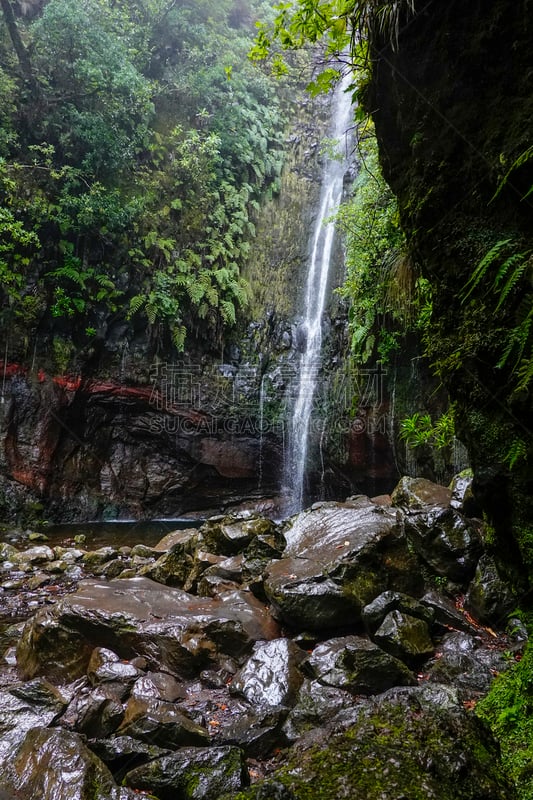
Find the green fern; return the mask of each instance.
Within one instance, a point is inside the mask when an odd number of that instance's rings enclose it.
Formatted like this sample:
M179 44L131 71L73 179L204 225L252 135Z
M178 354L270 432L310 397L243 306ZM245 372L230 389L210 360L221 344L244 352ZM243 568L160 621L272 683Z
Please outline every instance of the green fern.
M462 294L462 302L465 302L472 293L485 278L487 273L491 266L495 264L503 253L513 240L510 238L498 241L486 254L476 267L472 275L465 285Z
M136 295L130 299L128 315L128 318L130 318L135 314L146 304L147 298L145 295Z
M508 182L509 178L514 171L518 169L533 158L533 146L531 146L518 156L498 185L497 189L491 200L492 203L499 195ZM526 199L533 191L533 187L532 185L522 198L522 200Z
M236 321L236 313L234 304L230 301L226 300L222 300L220 303L220 309L221 315L223 319L226 324L234 325Z
M504 461L509 467L512 470L516 464L520 461L527 459L527 447L525 443L522 439L515 439L511 444L504 458Z
M494 280L493 287L495 291L499 291L499 299L496 307L496 311L500 309L507 299L509 295L524 274L526 270L530 265L531 251L523 251L525 252L513 254L503 262ZM505 279L504 286L499 287Z

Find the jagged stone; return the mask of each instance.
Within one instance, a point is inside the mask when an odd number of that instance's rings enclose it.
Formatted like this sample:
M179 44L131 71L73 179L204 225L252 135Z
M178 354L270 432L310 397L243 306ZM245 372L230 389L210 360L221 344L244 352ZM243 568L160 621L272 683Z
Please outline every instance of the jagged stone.
M480 531L480 524L473 520L468 520L451 507L443 508L438 505L418 511L413 511L406 516L405 523L406 534L414 549L437 575L446 577L454 581L463 582L470 579L473 575L482 550Z
M245 708L237 715L217 728L214 740L218 745L234 745L240 747L248 757L257 758L264 758L276 747L284 742L281 728L287 712L279 708L275 709Z
M381 594L363 609L362 614L363 621L368 631L374 632L381 624L389 612L396 610L400 611L422 620L429 625L432 623L434 616L433 610L419 601L403 593L399 592L388 591Z
M427 624L424 620L412 616L399 610L389 612L372 638L384 650L399 659L409 664L415 664L423 660L433 653L434 647Z
M380 693L393 686L408 686L416 683L413 675L404 663L384 651L377 645L367 639L357 636L348 636L335 638L318 645L309 657L307 664L313 676L322 684L344 689L355 694L375 694Z
M445 508L449 506L452 498L452 493L450 489L423 478L415 478L403 476L395 488L391 496L392 505L406 509L408 511L424 510L427 506L438 506Z
M131 696L135 698L149 698L158 699L169 702L173 702L176 700L185 696L185 691L183 685L178 682L174 677L166 673L158 672L149 672L149 673L137 679L132 688L131 692Z
M466 699L470 699L474 696L486 693L493 682L495 674L505 671L509 665L501 651L483 645L479 639L463 632L451 632L444 636L439 646L438 656L425 667L430 681L453 685L458 694Z
M358 498L346 503L323 503L296 516L284 533L288 543L282 559L271 563L267 570L264 589L278 616L287 624L297 629L325 630L356 625L361 622L361 609L388 588L408 591L411 587L416 594L420 587L420 574L409 551L397 510L374 506L367 498Z
M472 714L467 713L452 691L445 687L425 686L391 690L383 694L359 703L354 710L352 722L344 732L331 733L327 728L313 745L294 749L285 767L277 770L266 779L239 794L239 800L282 799L312 796L325 800L401 800L418 797L430 800L514 800L517 793L502 771L498 747L485 726ZM230 794L219 800L230 800Z
M4 786L12 791L17 800L109 800L135 800L136 794L129 789L118 787L107 767L86 746L78 734L60 729L49 729L36 727L28 732L14 759L7 766L2 777L5 782Z
M68 703L55 687L45 681L39 679L28 683L13 687L10 691L0 693L0 759L2 764L10 760L21 744L27 732L33 728L49 725L62 713Z
M500 576L494 559L488 555L484 555L480 558L473 580L470 585L465 598L465 607L474 617L487 624L502 625L508 615L516 606L516 600L508 584L504 582Z
M477 630L466 617L465 614L456 608L453 602L438 592L433 590L428 592L421 598L420 603L426 606L432 610L434 614L435 622L440 623L442 626L455 628L455 629L475 634Z
M287 639L280 639L265 643L259 643L255 645L253 653L245 665L234 678L231 685L231 691L241 694L255 707L283 707L290 706L294 703L299 688L303 680L303 676L299 668L306 655L297 645Z
M127 773L124 780L127 786L139 789L146 789L156 793L160 800L176 800L177 796L183 800L219 800L222 794L232 791L236 792L249 783L249 778L243 754L239 748L227 746L207 748L184 748L177 752L150 762Z
M120 736L130 736L145 742L168 748L176 748L190 745L197 746L206 745L209 741L209 735L206 730L189 719L177 708L175 704L155 699L137 696L131 697L127 704L124 718L117 732Z
M354 699L352 694L345 690L323 685L320 681L306 679L300 689L296 703L289 713L282 727L283 734L290 742L294 742L307 732L319 728L330 721L343 709L352 708L354 704Z

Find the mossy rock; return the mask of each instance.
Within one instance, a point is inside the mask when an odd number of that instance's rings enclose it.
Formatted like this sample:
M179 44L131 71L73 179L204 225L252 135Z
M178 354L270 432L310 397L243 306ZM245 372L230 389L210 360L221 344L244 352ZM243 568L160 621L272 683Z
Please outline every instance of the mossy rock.
M331 737L303 752L297 752L290 763L265 781L243 792L225 797L220 800L258 800L269 797L296 800L513 800L516 796L512 787L503 775L497 745L486 728L478 720L449 698L445 703L437 686L432 689L393 690L363 706L353 726L343 733ZM276 790L269 795L269 787Z

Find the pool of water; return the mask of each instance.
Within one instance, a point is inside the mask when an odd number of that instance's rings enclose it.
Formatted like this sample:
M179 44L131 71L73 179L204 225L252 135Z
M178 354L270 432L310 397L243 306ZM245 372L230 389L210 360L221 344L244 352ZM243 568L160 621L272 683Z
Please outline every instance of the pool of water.
M204 520L190 519L173 519L170 520L111 521L49 525L41 531L47 536L46 544L53 547L57 545L68 546L75 544L75 537L85 537L84 541L79 543L80 548L91 550L106 546L120 547L141 544L152 546L169 533L174 531L200 527ZM1 537L3 541L8 541L18 547L28 546L29 542L22 542L19 535L9 533Z

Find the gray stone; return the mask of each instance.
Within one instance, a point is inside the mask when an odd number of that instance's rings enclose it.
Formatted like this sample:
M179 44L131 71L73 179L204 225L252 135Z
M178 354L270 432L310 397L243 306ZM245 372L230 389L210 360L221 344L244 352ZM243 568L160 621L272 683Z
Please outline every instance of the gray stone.
M429 634L428 626L424 620L414 617L399 610L389 612L378 629L373 636L374 642L387 652L405 662L414 665L422 661L434 652L433 643Z
M288 639L280 639L265 643L261 642L255 645L253 654L239 673L235 676L231 685L231 691L241 694L255 707L280 707L291 706L295 701L298 690L303 680L303 676L299 668L306 655L300 648Z
M202 746L209 743L209 735L205 729L188 719L173 703L142 697L131 697L127 704L124 718L117 732L120 736L130 736L145 742L172 749L187 746Z
M101 646L111 647L122 659L130 660L135 656L145 656L150 669L162 668L179 675L189 676L217 664L219 659L229 656L243 660L251 652L254 642L279 637L279 629L262 604L248 592L231 592L217 599L195 597L180 590L162 586L145 578L109 581L84 580L76 592L64 598L51 608L43 609L27 622L17 648L19 670L27 677L42 675L61 681L68 681L85 674L93 648Z
M156 793L159 800L174 800L178 797L182 800L219 800L222 794L229 792L236 792L249 783L249 777L242 751L235 747L226 746L207 748L184 748L177 752L160 758L127 773L125 777L125 785L139 789L146 789Z
M160 672L151 672L137 679L132 688L131 695L135 698L150 698L162 700L168 702L173 702L178 699L185 697L185 688L174 677L168 674Z
M494 559L488 555L484 555L480 559L472 582L465 598L465 607L474 617L487 624L498 625L503 625L507 616L511 613L516 606L516 600L508 584L504 582L500 576Z
M317 646L309 657L307 663L313 676L322 684L344 689L355 694L375 694L380 693L393 686L410 686L416 683L414 676L401 661L385 652L373 642L358 636L346 636L332 639Z
M482 549L480 533L480 523L473 520L468 520L451 507L445 508L435 506L424 510L412 512L406 516L405 523L406 534L414 549L437 575L446 577L454 581L463 582L470 579L473 575Z
M396 610L406 613L413 617L423 620L428 626L432 623L434 616L434 612L430 607L407 595L399 592L388 591L381 594L363 609L362 616L365 626L370 632L374 632L381 624L389 612Z
M5 786L13 791L15 797L24 800L87 800L135 800L136 794L127 788L119 788L107 768L85 745L79 735L60 729L34 728L27 733L15 757L4 771Z
M297 701L289 713L282 729L283 733L289 742L293 742L309 731L320 727L329 722L343 709L352 708L354 704L353 695L344 690L329 686L325 686L318 681L306 679L300 689Z
M408 550L401 521L396 510L377 507L366 498L359 498L345 503L323 503L296 516L285 531L287 545L282 559L271 563L267 570L264 589L277 615L288 625L295 628L319 631L357 625L361 620L361 609L385 590L390 589L417 591L420 586L420 572Z
M41 679L17 686L6 692L0 692L0 757L2 764L11 758L21 744L27 732L33 728L49 725L59 716L67 705L66 701L54 686Z
M433 611L435 622L439 623L443 626L475 634L477 630L468 620L465 615L461 610L457 609L453 602L438 592L434 591L429 591L420 600L421 604L425 605Z

